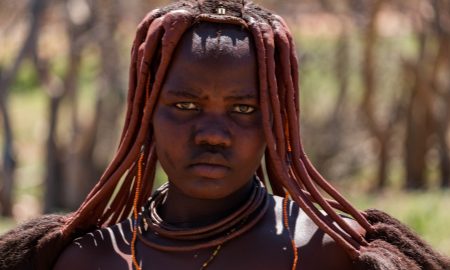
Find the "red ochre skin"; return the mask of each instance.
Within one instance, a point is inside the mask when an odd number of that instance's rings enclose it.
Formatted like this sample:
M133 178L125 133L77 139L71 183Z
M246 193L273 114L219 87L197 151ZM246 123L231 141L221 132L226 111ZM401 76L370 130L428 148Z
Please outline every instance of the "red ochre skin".
M206 23L200 23L184 35L174 56L154 112L153 121L158 158L170 181L168 196L159 211L164 220L182 227L192 227L210 224L226 216L240 205L248 195L252 177L259 165L265 149L265 142L262 127L262 119L259 108L257 65L253 42L246 31L236 26ZM219 253L207 269L292 269L293 253L289 235L282 223L282 197L270 196L269 209L260 222L248 232L224 244ZM131 222L127 220L117 225L90 233L76 240L62 253L55 266L56 270L87 269L131 269ZM299 255L297 269L358 269L350 260L346 253L329 237L322 232L298 206L291 202L289 214L290 227L293 232ZM161 252L146 246L137 240L137 261L142 261L142 269L200 269L202 264L209 258L214 248L188 252ZM349 224L361 231L355 222L348 219Z

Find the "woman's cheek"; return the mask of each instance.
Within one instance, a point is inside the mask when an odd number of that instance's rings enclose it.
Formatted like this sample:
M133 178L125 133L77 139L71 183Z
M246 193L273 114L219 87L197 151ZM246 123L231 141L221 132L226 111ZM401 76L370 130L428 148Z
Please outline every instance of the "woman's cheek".
M255 112L255 113L248 115L240 115L238 114L231 117L232 118L234 123L240 127L246 129L246 130L250 129L255 130L263 130L263 124L261 114L260 112Z

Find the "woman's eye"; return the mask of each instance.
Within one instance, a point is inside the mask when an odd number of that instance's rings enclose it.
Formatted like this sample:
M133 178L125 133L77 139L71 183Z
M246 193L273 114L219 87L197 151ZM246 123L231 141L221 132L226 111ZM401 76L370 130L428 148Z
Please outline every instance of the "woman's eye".
M248 105L234 105L233 108L233 112L235 112L245 114L250 114L255 111L255 107Z
M194 103L190 102L178 102L180 103L176 103L175 105L178 109L183 110L197 110L198 108Z

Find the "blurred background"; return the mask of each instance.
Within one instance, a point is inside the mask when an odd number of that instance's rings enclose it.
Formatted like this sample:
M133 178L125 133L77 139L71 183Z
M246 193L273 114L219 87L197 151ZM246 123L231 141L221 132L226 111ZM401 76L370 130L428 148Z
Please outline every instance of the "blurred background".
M257 2L283 15L295 36L300 64L302 136L307 152L320 171L331 181L360 209L379 207L406 223L444 254L450 255L450 163L449 140L450 102L450 0L261 0ZM114 154L123 122L124 106L126 97L129 56L136 26L148 11L170 1L104 0L1 0L0 8L0 234L20 222L43 213L69 211L75 209L94 184ZM159 172L159 183L166 178Z

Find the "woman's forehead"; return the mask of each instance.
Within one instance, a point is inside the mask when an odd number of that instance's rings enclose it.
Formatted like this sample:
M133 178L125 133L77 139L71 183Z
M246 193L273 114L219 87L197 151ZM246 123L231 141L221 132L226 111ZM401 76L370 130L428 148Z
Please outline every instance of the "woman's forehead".
M180 42L176 51L171 60L171 64L164 82L163 91L170 89L195 89L201 91L203 95L207 92L210 94L215 93L219 93L224 96L237 92L247 93L249 91L253 93L257 93L258 86L257 77L257 63L256 56L251 37L245 30L235 26L206 23L195 26L185 34Z

